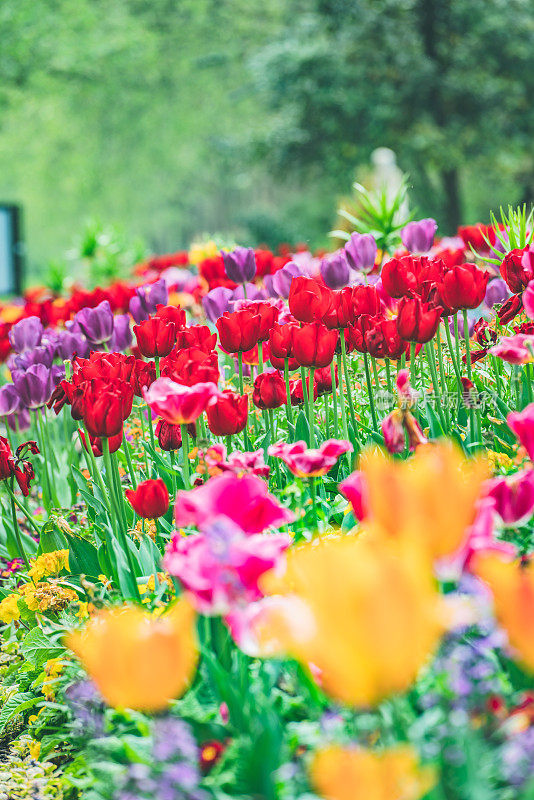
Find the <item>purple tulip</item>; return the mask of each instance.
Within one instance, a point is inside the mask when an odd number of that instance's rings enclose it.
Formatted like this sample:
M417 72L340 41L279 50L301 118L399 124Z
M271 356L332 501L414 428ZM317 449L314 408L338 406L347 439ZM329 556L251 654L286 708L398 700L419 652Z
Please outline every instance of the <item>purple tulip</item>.
M43 326L40 320L37 316L31 316L21 320L14 325L9 332L8 337L12 347L16 352L21 353L28 349L34 348L40 344L43 333Z
M130 326L130 317L127 313L122 315L116 315L114 318L114 323L113 334L109 343L109 349L113 352L122 352L130 348L132 344L133 338L132 332Z
M202 300L203 307L207 318L214 324L225 312L229 310L229 303L233 295L233 291L226 287L216 287L207 293Z
M464 320L462 316L458 316L458 329L459 339L465 338L464 333ZM474 319L468 319L468 325L469 337L473 336L474 328L476 323ZM454 317L449 318L449 328L453 336L455 332L454 329Z
M374 237L370 234L366 234L352 233L344 248L347 260L352 269L360 271L371 270L375 264L377 249L377 245Z
M129 309L137 325L149 318L156 311L159 304L166 305L168 301L168 288L165 280L161 278L153 283L137 288L135 297L130 300Z
M256 266L254 250L250 248L240 247L236 247L234 250L229 252L221 251L226 274L229 279L238 284L242 284L250 282L256 274Z
M501 304L510 296L510 292L506 283L502 278L496 278L488 283L484 300L484 303L491 309L497 303Z
M294 277L302 276L304 273L303 269L294 261L290 261L279 270L272 276L272 285L273 289L278 296L286 298L289 296L290 287Z
M94 308L83 308L75 315L75 319L83 333L91 344L101 344L109 341L113 333L114 317L108 300L104 300Z
M413 253L426 253L431 249L437 228L437 222L432 218L426 218L421 220L409 222L401 231L401 238L406 249Z
M335 290L343 288L349 283L351 272L345 252L342 250L326 258L322 259L320 266L320 270L324 283L331 289Z
M24 351L21 355L14 356L10 363L10 368L17 370L24 370L36 364L43 364L50 369L53 362L55 354L55 347L51 344L36 346L33 349Z
M12 374L13 382L23 404L29 409L36 409L40 408L48 402L54 388L52 371L43 364L36 364L23 371L16 370Z
M29 411L27 408L21 407L19 410L7 416L6 419L10 429L16 432L23 432L27 430L31 427L31 419Z
M63 360L72 360L75 355L81 358L87 357L89 353L90 349L89 345L84 336L80 333L66 330L60 332L57 348L57 356Z
M11 384L6 384L0 387L0 416L4 417L15 413L20 407L20 397L14 385L10 383Z
M246 284L241 284L233 291L231 303L234 303L240 300L246 299L249 300L261 300L265 299L265 293L255 285L251 283ZM246 298L245 295L245 289L246 291Z

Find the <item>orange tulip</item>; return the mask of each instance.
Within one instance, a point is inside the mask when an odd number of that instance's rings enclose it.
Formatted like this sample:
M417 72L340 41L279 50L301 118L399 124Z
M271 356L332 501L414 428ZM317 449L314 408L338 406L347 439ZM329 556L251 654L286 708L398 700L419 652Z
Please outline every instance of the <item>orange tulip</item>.
M521 661L530 669L534 671L534 561L526 563L504 561L501 556L493 555L479 555L474 562L474 570L489 586L493 594L495 613L498 620L507 633L510 644L517 652Z
M181 598L166 614L156 617L138 608L126 606L104 610L92 618L85 629L73 631L67 637L66 644L80 659L106 701L113 707L126 707L144 711L156 711L164 709L172 699L182 694L188 686L195 669L198 657L194 609L185 598Z
M317 752L312 763L311 772L312 783L316 791L327 800L417 800L435 784L435 774L431 768L419 766L415 752L409 745L401 745L387 750L378 751L332 746Z
M443 629L443 606L431 573L430 563L410 541L392 542L383 537L346 535L328 537L287 551L287 569L282 577L271 571L263 577L261 584L266 594L287 596L288 602L287 620L283 620L283 605L279 603L269 618L268 606L255 631L263 655L272 655L275 651L288 653L306 665L312 665L324 690L335 698L351 705L375 704L391 693L405 691L414 680L419 669L434 650ZM310 613L312 624L306 624L307 631L294 629L290 617L295 600L301 601Z
M486 463L480 459L466 460L459 450L448 443L439 443L418 448L417 452L406 461L393 460L379 452L369 452L363 456L361 466L367 483L369 503L373 520L389 535L395 537L406 535L414 536L420 545L424 543L433 559L452 553L461 543L466 529L473 521L475 514L474 506L482 483L488 475Z

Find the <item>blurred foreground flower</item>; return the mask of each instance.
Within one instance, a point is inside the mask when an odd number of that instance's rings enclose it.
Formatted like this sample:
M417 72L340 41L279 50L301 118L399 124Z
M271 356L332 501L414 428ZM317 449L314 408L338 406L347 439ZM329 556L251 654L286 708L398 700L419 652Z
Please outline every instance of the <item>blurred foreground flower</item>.
M260 580L260 586L267 595L281 595L289 600L288 615L292 613L294 599L302 601L311 612L313 623L307 636L295 633L295 628L279 608L273 615L266 606L266 613L255 620L260 652L263 644L271 655L276 649L290 654L306 665L312 665L324 690L335 698L352 705L372 705L392 693L404 691L414 680L419 669L435 648L443 629L443 607L425 555L412 542L404 540L393 546L390 540L371 535L363 537L347 536L324 538L288 551L285 574L278 576L279 570L268 573Z
M312 782L317 792L327 800L416 800L428 792L435 782L435 776L431 768L419 766L416 754L409 745L399 745L387 750L374 752L369 750L331 746L317 752L312 763L311 772Z
M530 670L534 671L534 569L531 562L506 561L496 555L478 556L475 561L474 570L489 586L493 594L496 617L507 633L510 644L519 655L520 659Z
M372 520L388 534L394 538L408 535L427 547L433 558L449 554L460 545L466 528L473 522L475 515L475 505L482 483L487 476L487 465L479 459L466 460L457 448L445 443L420 447L409 461L394 461L379 453L369 452L362 458L361 469L366 481L369 507Z
M106 701L114 707L126 707L144 711L156 711L164 709L172 699L182 694L188 687L196 666L198 656L195 623L195 611L186 599L182 598L165 614L157 618L139 609L126 606L104 610L92 619L83 631L71 631L66 640L66 644L81 660Z

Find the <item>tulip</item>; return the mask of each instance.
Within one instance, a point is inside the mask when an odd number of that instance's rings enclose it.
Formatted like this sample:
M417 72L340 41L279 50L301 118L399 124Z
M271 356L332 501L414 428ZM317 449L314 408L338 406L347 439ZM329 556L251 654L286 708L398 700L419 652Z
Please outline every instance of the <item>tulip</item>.
M224 267L227 277L236 284L244 284L252 280L256 274L256 263L254 250L250 248L240 247L236 247L234 250L229 252L221 251L221 255L224 263Z
M121 432L123 423L131 412L133 397L133 387L123 381L107 381L103 379L96 379L88 382L83 388L83 397L82 412L84 421L90 435L94 437L111 437L116 436Z
M262 533L247 535L225 518L220 517L207 526L203 533L187 536L175 534L166 550L163 565L169 574L178 577L199 613L213 615L228 614L235 605L253 602L262 596L258 583L259 577L278 563L281 555L292 542L291 536L283 533Z
M29 441L22 444L18 447L13 455L9 441L0 435L0 481L15 478L21 491L26 498L29 494L29 486L34 477L34 472L33 467L30 461L23 457L29 452L37 455L40 451L34 441Z
M248 400L247 396L241 396L236 393L226 389L207 410L207 416L208 426L211 432L217 436L228 436L236 434L240 432L246 427L248 415Z
M299 600L308 610L313 624L295 628L281 609L271 624L268 617L261 622L260 651L267 644L271 651L291 655L305 665L313 664L319 676L322 689L336 700L355 706L374 705L391 694L404 691L413 683L419 670L435 649L443 629L443 605L433 579L431 567L418 547L403 539L395 548L373 533L368 536L334 535L290 549L286 554L286 570L267 573L260 581L260 587L266 595Z
M352 444L344 440L328 439L317 449L309 449L305 441L299 441L292 444L277 443L269 447L268 451L269 455L280 458L288 467L292 473L299 477L316 477L325 475L335 465L342 454L353 451Z
M77 312L75 316L75 320L82 332L91 343L96 345L105 343L109 341L113 335L114 319L109 301L104 300L94 308L84 308Z
M273 371L266 371L257 376L254 382L253 397L252 397L254 405L261 409L272 409L280 407L286 403L286 388L284 380L279 372L275 370Z
M268 492L268 486L262 479L251 474L240 477L229 473L211 478L203 485L189 491L178 491L175 507L175 519L178 527L195 526L201 530L218 516L226 517L248 535L259 533L270 527L279 527L293 521L294 517L292 512L279 504L276 498Z
M497 314L499 321L502 325L506 325L514 319L523 309L522 294L515 294L506 300L501 306Z
M23 371L16 370L12 374L13 383L23 405L30 409L36 409L40 408L47 403L51 396L54 387L51 370L43 364L36 364Z
M487 475L487 466L483 460L473 459L468 461L453 447L444 443L417 448L413 457L406 461L394 461L381 454L366 453L362 459L361 467L367 486L370 513L382 530L388 532L391 537L415 537L419 547L423 546L434 558L449 554L458 548L466 530L475 518L475 505L482 483Z
M512 293L517 294L522 292L527 286L530 281L534 279L534 266L528 249L523 250L516 247L506 254L500 266L500 273Z
M103 449L104 451L103 440L101 437L96 437L89 435L89 439L91 450L95 457L103 457ZM120 447L123 441L123 431L122 428L117 435L108 438L108 445L110 453L116 452ZM84 431L78 428L78 433L82 442L84 449L89 452L87 441Z
M338 487L351 504L354 515L359 521L363 521L369 514L367 491L363 474L359 471L355 471L347 478L339 483Z
M224 313L217 321L216 326L219 333L220 346L228 353L236 353L250 350L258 343L260 334L261 323L261 319L259 314L248 308L244 308L233 313Z
M528 469L506 477L500 476L489 481L487 495L495 500L495 509L506 526L519 526L525 524L532 516L534 512L534 470Z
M447 306L454 309L476 308L481 304L485 297L489 274L481 270L474 264L465 264L453 267L445 272L439 287L440 294Z
M534 359L534 336L523 334L516 334L510 337L503 336L496 345L490 348L489 352L494 355L509 363L520 365L532 362Z
M431 218L427 218L419 221L414 221L410 222L401 229L401 239L406 249L413 253L427 253L432 247L434 238L437 228L437 224L435 220Z
M418 260L408 256L400 258L394 258L384 264L381 274L381 279L384 290L391 298L400 298L409 295L417 289Z
M134 330L137 340L138 347L142 355L149 358L167 356L171 351L174 345L176 337L176 329L174 323L160 317L152 317L135 326Z
M311 780L317 794L330 800L417 800L427 793L436 782L435 770L428 766L420 766L414 749L410 745L401 744L377 751L360 748L344 748L335 744L315 752L311 766Z
M212 383L199 383L192 387L184 386L173 381L168 378L163 377L158 379L147 389L143 389L143 395L146 402L155 414L161 416L163 420L174 425L186 425L195 421L215 400L218 394L217 387Z
M270 357L275 357L279 359L293 358L293 336L298 327L296 323L289 322L285 324L275 323L272 327L269 334L269 349Z
M22 319L13 326L8 334L8 338L13 350L18 353L21 353L28 349L32 349L40 344L43 333L43 326L40 320L37 316L31 316Z
M441 307L433 308L428 303L424 303L417 297L403 297L400 301L398 306L397 327L399 335L402 339L413 342L424 343L431 340L434 336L439 325L441 313Z
M495 614L500 625L505 629L511 646L525 666L534 672L534 570L532 561L510 562L497 555L488 555L478 554L474 561L474 572L488 584L493 594Z
M162 278L153 283L136 289L136 295L129 301L129 310L137 324L147 319L156 311L158 304L166 305L168 301L168 290L165 280Z
M399 409L395 409L382 420L381 425L382 435L383 433L386 448L390 454L399 454L404 452L406 445L406 440L403 421L403 412Z
M370 234L366 234L352 233L344 248L345 253L348 263L354 270L361 271L369 271L374 268L377 251L377 245L374 237Z
M507 418L507 422L509 426L526 450L531 461L534 461L534 403L531 403L521 411L508 414Z
M88 342L82 334L73 332L66 330L61 330L57 339L56 354L61 359L70 361L76 356L83 358L88 356L90 347ZM114 334L110 342L110 348L115 349L114 341L115 333L121 328L123 316L117 315L114 321ZM128 345L116 349L127 349ZM130 335L130 343L131 345L131 333ZM129 329L129 320L128 322L128 331Z
M340 251L321 260L320 267L320 272L324 282L330 289L340 289L344 287L349 283L351 275L351 270L344 251Z
M484 299L484 303L491 309L497 304L502 304L510 295L506 282L498 277L489 281L487 286Z
M127 606L103 610L93 617L84 630L71 632L66 639L66 645L78 656L107 703L113 707L130 708L145 712L154 712L164 710L173 698L180 696L190 685L198 659L195 613L187 599L180 597L167 612L157 617L141 609Z
M139 359L136 359L134 368L130 380L136 397L143 397L143 388L148 388L156 379L155 361L145 362Z
M202 302L204 311L208 320L214 323L226 312L229 311L229 303L232 297L232 290L226 287L221 286L211 290L203 297Z
M398 359L407 350L408 344L399 336L396 321L392 319L379 319L374 322L374 327L364 333L364 338L366 351L375 358L381 358Z
M158 439L159 447L167 452L179 449L182 444L181 430L180 425L173 425L163 420L159 420L156 426L155 432ZM192 435L196 436L196 429Z
M273 290L279 297L288 298L290 291L292 282L295 277L303 277L303 271L299 265L292 261L287 264L275 273L272 277L272 286Z
M337 330L330 330L320 322L314 322L295 329L293 336L293 347L294 357L301 366L319 368L326 367L332 362L339 336Z
M14 385L12 384L6 384L0 387L0 416L4 417L13 414L18 411L21 405L21 399Z
M128 501L138 516L147 519L155 519L164 515L167 511L169 507L169 496L167 488L163 480L160 478L156 479L148 479L138 484L136 490L126 490L125 494Z
M190 347L178 351L174 350L161 361L161 375L188 386L192 386L201 382L211 382L217 385L219 378L218 355L214 352L207 353L196 347Z
M130 348L132 344L132 333L130 327L130 317L127 313L122 315L115 315L113 329L113 333L108 346L111 351L124 351ZM83 354L81 351L79 355Z
M305 277L296 277L292 281L288 299L289 307L292 315L299 321L309 323L323 318L329 310L333 301L333 297L332 292L317 281L313 279Z
M186 326L186 315L184 310L178 306L158 304L156 308L155 317L156 318L164 319L174 324L176 332L178 331Z
M181 329L176 332L176 342L175 349L179 350L187 348L195 347L207 353L211 352L215 349L217 342L217 334L211 332L208 326L200 325L194 325Z
M324 368L316 369L314 375L314 399L327 394L331 394L333 390L332 375L332 371L330 367L326 367ZM338 385L338 369L336 364L334 367L334 377L336 388Z

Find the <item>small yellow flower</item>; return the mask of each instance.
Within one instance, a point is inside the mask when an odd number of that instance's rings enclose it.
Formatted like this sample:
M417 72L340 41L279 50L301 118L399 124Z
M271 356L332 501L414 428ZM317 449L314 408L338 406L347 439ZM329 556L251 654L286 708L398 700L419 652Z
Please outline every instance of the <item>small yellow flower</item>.
M62 549L43 554L34 560L28 574L32 580L37 581L44 577L52 575L56 575L64 569L69 571L69 549Z
M30 740L28 744L29 753L31 758L35 760L39 758L41 747L41 742L34 740Z
M63 586L55 579L45 582L40 582L35 584L27 583L20 587L19 591L25 602L29 610L42 612L47 611L52 613L56 613L62 610L67 606L69 602L78 600L78 596L74 590Z
M20 619L20 609L17 602L19 598L19 594L10 594L0 602L0 621L8 625L12 621Z

